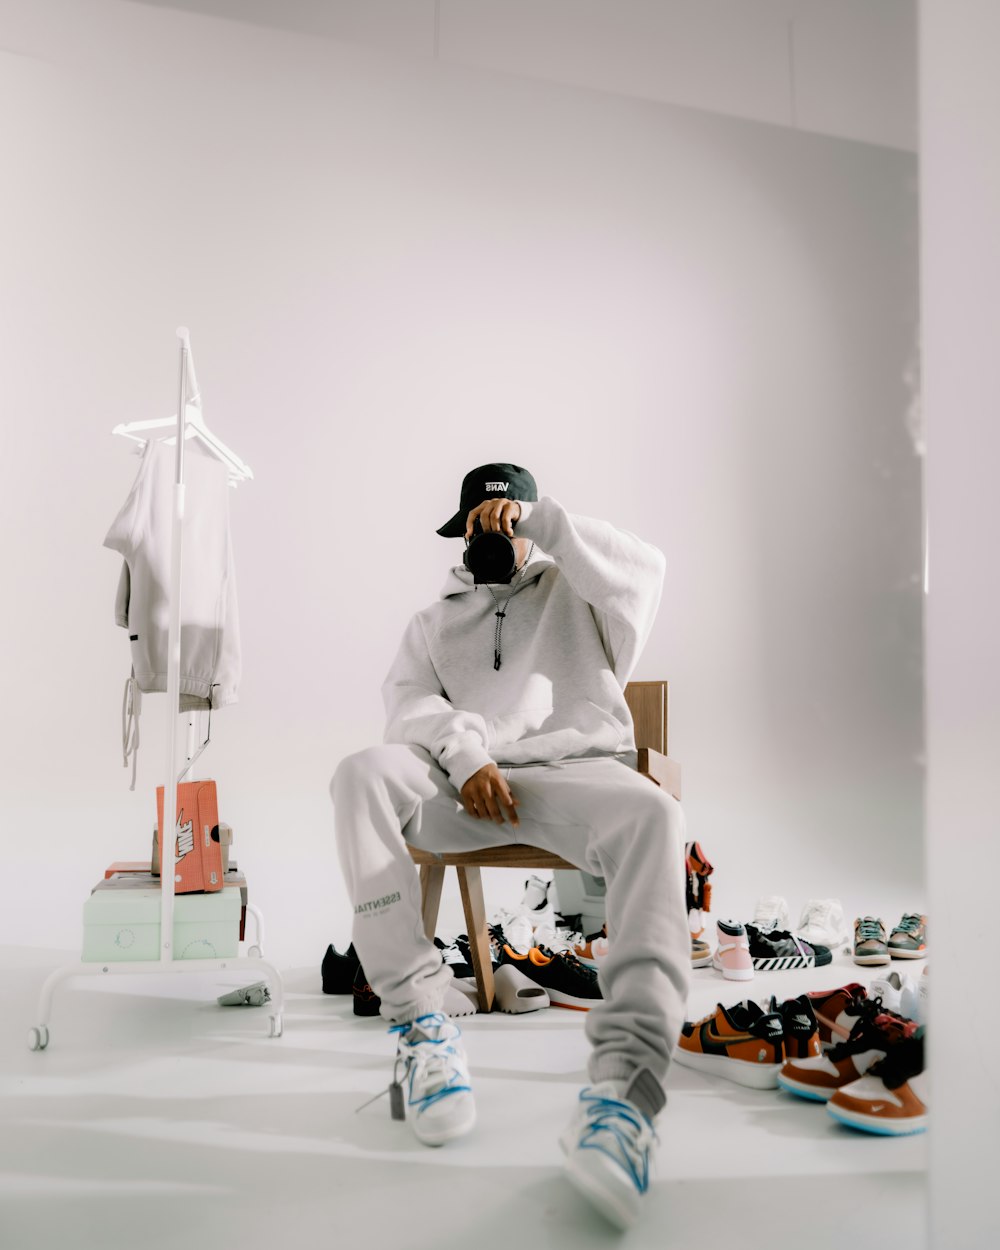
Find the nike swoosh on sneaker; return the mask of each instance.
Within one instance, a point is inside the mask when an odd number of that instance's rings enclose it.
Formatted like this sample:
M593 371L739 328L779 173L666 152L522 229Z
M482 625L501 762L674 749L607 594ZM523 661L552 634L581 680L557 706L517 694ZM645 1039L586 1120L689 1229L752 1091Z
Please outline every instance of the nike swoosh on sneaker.
M727 1046L737 1043L750 1042L756 1040L752 1034L746 1032L729 1035L718 1035L709 1024L702 1033L702 1041L717 1045Z

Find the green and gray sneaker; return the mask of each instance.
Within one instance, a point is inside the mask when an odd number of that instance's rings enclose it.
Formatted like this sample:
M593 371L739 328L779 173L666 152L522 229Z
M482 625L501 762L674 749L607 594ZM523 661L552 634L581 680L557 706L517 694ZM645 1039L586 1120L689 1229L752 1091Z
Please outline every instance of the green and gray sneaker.
M888 951L892 958L917 959L926 957L928 953L927 942L927 918L923 915L907 912L902 918L898 925L893 928L888 940Z
M854 929L854 963L861 965L877 965L888 964L890 960L886 931L881 920L870 916L856 919Z

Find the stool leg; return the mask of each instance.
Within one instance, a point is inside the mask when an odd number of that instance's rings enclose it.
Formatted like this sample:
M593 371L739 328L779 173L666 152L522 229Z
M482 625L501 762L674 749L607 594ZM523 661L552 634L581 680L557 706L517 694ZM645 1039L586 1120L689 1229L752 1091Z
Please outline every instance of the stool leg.
M457 866L461 896L468 929L468 933L481 1010L490 1013L494 1008L495 990L489 939L480 869L476 867Z
M436 930L445 871L445 865L421 865L420 870L420 880L422 904L422 914L425 935L432 941Z

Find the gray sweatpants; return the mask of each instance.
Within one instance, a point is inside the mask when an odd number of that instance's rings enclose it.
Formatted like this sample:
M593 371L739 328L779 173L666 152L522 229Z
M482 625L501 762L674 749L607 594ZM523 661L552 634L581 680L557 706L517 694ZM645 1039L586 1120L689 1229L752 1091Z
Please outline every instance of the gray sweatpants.
M331 782L339 856L355 911L353 940L371 986L382 1000L382 1015L398 1023L438 1009L453 973L423 931L418 873L405 844L436 852L463 851L509 843L525 843L549 850L605 880L609 948L599 979L605 1001L587 1013L586 1031L593 1048L589 1069L590 1080L626 1082L644 1068L663 1081L684 1019L691 951L684 892L684 818L679 802L617 759L596 759L504 769L519 806L520 828L469 817L446 775L421 748L383 744L344 758Z

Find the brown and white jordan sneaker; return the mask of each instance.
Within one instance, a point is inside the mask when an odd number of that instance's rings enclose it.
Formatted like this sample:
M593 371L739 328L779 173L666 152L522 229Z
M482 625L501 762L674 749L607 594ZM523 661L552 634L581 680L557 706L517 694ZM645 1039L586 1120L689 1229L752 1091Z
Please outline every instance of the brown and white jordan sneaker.
M927 1092L924 1068L924 1030L920 1026L913 1034L892 1045L884 1058L872 1065L864 1075L837 1091L827 1103L827 1110L835 1119L853 1128L880 1135L905 1135L924 1131L927 1125Z
M913 1022L883 1009L879 1000L866 1000L848 1039L838 1043L821 1054L798 1059L787 1059L778 1075L777 1082L780 1087L800 1097L815 1101L826 1102L840 1089L858 1080L877 1062L883 1059L894 1044L914 1034L918 1026Z
M820 1044L824 1049L848 1038L861 1010L861 1004L867 999L867 992L860 983L851 983L833 990L809 993L807 997L818 1024Z

